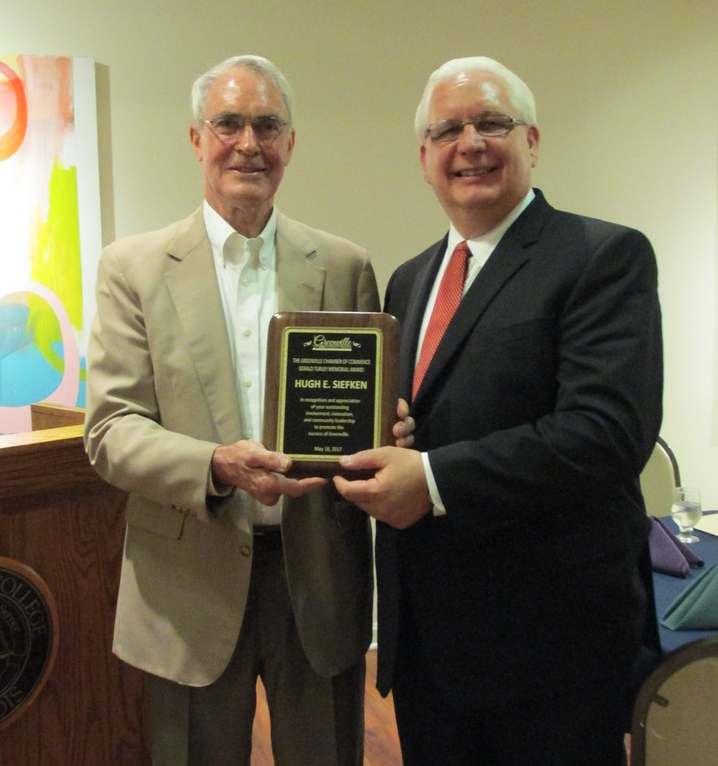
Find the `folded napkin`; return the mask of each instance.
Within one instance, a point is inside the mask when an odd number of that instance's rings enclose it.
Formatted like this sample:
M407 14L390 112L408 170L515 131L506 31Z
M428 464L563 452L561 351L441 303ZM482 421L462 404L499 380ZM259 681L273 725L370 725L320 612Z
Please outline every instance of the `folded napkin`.
M696 578L694 582L669 605L660 623L671 630L718 630L718 565L713 565Z
M703 560L688 546L679 541L670 529L659 518L651 517L651 526L649 534L649 546L652 568L656 571L675 576L687 577L691 567L703 566Z

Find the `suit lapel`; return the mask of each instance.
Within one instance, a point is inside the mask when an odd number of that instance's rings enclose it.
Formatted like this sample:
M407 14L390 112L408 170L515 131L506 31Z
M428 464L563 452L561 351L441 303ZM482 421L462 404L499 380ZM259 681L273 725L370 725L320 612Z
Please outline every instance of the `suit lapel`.
M168 248L168 267L165 273L165 280L190 350L196 372L206 397L220 441L227 443L239 438L241 427L234 371L223 310L210 246L200 208L188 221L188 225L179 232Z
M420 403L437 381L455 354L459 352L469 334L480 321L483 314L502 289L530 258L530 246L536 242L551 210L540 192L536 189L536 198L507 231L463 298L428 368L416 397L415 403ZM419 325L414 331L414 350L416 345L421 320L419 316ZM434 268L430 286L438 268L438 260ZM424 296L423 307L428 297L428 290Z
M313 263L318 249L304 228L278 211L277 218L277 282L278 310L283 311L317 311L322 309L325 278L325 269Z

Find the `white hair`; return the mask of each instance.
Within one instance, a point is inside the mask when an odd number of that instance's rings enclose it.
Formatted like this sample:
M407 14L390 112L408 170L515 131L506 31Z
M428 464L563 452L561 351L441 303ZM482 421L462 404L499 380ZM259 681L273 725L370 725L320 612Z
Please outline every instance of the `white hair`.
M536 116L535 100L533 94L525 82L513 72L496 60L483 56L475 56L453 59L443 64L430 75L416 111L414 124L417 137L420 143L424 141L428 124L428 116L429 106L435 87L441 82L468 71L481 71L493 74L505 85L510 102L518 112L518 117L531 125L537 125Z
M207 94L215 80L230 70L236 68L243 68L257 73L276 86L280 92L287 111L289 127L292 127L293 113L293 97L290 85L286 78L276 65L266 58L255 55L248 54L231 57L214 66L195 80L191 92L192 111L195 122L200 123L204 117L204 108Z

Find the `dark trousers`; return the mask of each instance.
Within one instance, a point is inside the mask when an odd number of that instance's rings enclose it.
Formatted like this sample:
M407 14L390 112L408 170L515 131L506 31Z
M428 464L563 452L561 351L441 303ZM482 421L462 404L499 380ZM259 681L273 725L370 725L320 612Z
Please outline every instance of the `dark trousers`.
M507 693L507 705L493 708L474 707L468 703L458 708L455 700L448 700L435 678L441 671L441 660L429 661L422 653L417 634L403 625L393 693L404 766L586 766L620 766L625 763L623 747L626 700L630 685L630 660L613 668L599 681L584 684L559 695L541 695L541 678L536 679L537 694L529 700L511 700ZM470 640L470 637L457 635L457 640Z

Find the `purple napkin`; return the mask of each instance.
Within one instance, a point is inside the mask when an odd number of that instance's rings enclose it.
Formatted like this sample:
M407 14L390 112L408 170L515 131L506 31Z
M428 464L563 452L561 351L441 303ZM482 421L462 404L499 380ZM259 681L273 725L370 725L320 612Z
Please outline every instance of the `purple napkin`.
M654 517L656 522L668 533L671 539L683 554L691 567L694 568L703 566L704 562L695 552L692 548L679 540L671 528L663 521L659 517Z
M665 524L659 519L651 516L651 526L649 534L649 545L652 567L656 571L675 576L687 578L691 567L703 566L703 561L690 548L679 541Z

